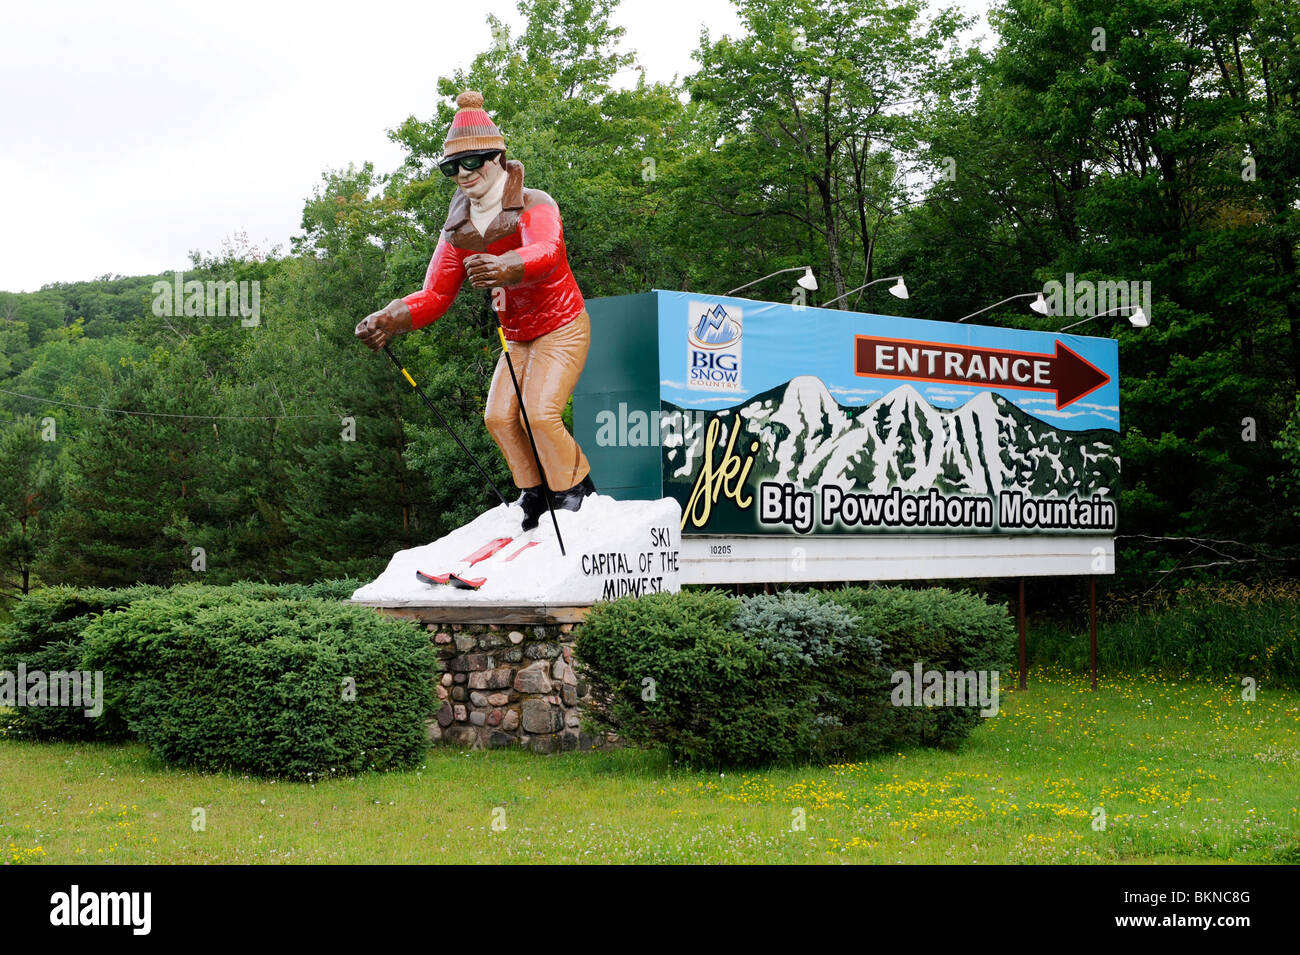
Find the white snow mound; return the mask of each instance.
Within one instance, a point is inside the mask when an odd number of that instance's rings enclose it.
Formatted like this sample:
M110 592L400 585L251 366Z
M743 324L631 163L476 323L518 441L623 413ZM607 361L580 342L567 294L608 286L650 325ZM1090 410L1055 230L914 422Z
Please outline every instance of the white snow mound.
M681 511L677 500L622 501L600 494L587 497L579 511L555 511L567 555L562 557L550 515L543 513L538 527L526 533L520 530L523 513L519 505L500 505L429 545L397 552L379 578L353 592L353 602L408 607L507 605L582 606L628 594L678 591ZM437 574L461 571L466 577L487 579L477 591L419 581L416 571ZM490 557L468 567L466 559L494 539L512 539Z

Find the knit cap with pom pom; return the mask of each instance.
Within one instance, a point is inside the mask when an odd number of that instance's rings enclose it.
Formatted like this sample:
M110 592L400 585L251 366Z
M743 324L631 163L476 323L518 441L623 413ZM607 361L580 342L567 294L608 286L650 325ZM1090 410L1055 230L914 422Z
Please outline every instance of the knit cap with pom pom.
M464 91L456 99L458 108L445 141L443 152L444 157L450 157L461 153L505 149L505 142L501 133L483 108L484 99L481 93L476 91Z

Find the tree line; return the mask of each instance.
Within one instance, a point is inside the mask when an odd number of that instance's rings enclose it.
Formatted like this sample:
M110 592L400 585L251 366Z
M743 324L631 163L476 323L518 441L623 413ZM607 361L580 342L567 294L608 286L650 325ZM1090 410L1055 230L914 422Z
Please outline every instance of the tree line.
M735 36L699 35L692 74L649 83L612 18L617 0L522 0L520 33L489 17L496 40L466 67L439 77L430 111L389 131L406 153L401 167L381 174L369 163L324 173L289 250L259 250L235 241L216 254L194 254L184 281L258 282L259 321L159 304L155 275L52 285L32 294L0 293L0 591L9 597L39 585L254 579L285 581L377 573L394 550L434 539L495 500L387 364L352 339L356 320L420 285L454 188L434 167L460 90L479 89L532 187L548 190L561 203L572 267L587 298L661 288L720 292L781 268L813 264L822 286L805 301L816 306L880 277L905 274L911 298L883 297L884 282L830 306L946 321L1055 281L1151 283L1151 327L1132 329L1121 315L1099 318L1079 331L1119 337L1123 415L1120 573L1136 585L1155 571L1292 573L1300 468L1300 287L1297 282L1300 200L1300 9L1286 0L1004 0L990 17L997 34L989 52L972 43L962 15L912 0L734 0L744 28ZM495 358L493 317L479 294L467 289L440 323L397 343L424 386L504 487L509 477L479 421ZM980 322L1052 331L1066 322L1010 305L984 314ZM788 298L781 278L746 291L755 298Z

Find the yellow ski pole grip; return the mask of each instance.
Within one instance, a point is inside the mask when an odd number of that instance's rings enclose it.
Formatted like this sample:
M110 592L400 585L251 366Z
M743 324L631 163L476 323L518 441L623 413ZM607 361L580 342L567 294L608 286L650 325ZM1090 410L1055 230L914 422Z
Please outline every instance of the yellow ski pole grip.
M508 352L508 344L502 327L498 325L498 333L503 352Z

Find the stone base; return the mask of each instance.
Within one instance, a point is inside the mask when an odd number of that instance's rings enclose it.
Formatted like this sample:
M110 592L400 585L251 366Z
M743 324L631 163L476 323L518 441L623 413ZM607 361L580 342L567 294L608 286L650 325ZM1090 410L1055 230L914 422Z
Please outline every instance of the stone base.
M522 624L425 622L444 668L436 688L439 707L436 716L425 721L429 740L467 748L523 747L540 753L609 748L620 743L614 734L594 734L582 726L582 716L593 704L589 687L573 666L574 624L553 622ZM405 607L400 616L420 618L419 612Z

